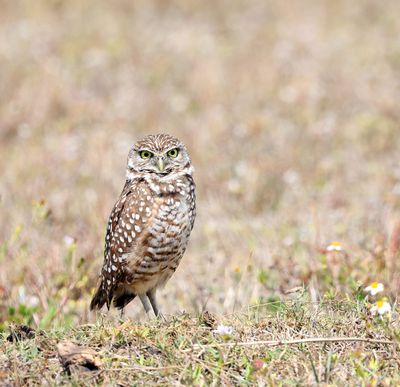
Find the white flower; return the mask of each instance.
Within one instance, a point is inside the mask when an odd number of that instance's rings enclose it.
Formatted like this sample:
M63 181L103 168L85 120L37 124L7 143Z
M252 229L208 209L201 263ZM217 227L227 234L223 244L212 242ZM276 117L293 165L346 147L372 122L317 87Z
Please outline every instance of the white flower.
M334 241L330 243L331 244L327 246L326 250L329 251L343 251L343 248L340 242Z
M69 247L70 246L72 246L75 241L74 238L68 235L65 235L63 239L64 244Z
M39 305L39 298L36 296L26 294L26 290L24 286L20 286L18 289L18 297L19 303L26 305L26 306L31 308L35 307Z
M378 301L370 308L371 313L374 315L377 313L382 316L383 315L387 313L390 314L391 310L391 306L390 305L386 300L387 299L383 299Z
M233 328L229 326L222 325L218 325L217 329L213 330L213 334L214 333L221 335L231 335L233 332Z
M365 291L370 293L373 297L374 296L378 293L382 292L384 290L384 286L382 283L374 282L372 283L364 289Z

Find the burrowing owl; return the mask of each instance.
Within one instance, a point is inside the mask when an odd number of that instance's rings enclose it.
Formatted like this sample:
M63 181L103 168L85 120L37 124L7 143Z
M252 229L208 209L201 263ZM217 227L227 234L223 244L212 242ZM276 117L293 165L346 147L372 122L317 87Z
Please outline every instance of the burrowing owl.
M159 134L149 135L135 144L129 153L128 157L125 186L109 217L105 242L104 262L101 273L101 282L91 302L90 309L100 309L105 303L109 309L111 303L120 310L138 295L147 313L153 308L155 315L160 315L156 300L156 290L168 281L178 266L185 251L195 218L195 185L192 175L193 169L189 155L183 143L170 135Z

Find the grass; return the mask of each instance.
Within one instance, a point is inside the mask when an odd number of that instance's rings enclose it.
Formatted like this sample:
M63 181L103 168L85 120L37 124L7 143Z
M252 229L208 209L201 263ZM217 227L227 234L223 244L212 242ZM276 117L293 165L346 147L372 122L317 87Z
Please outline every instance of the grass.
M0 16L0 220L0 380L9 383L83 384L88 382L108 384L214 384L315 384L398 385L398 357L394 345L356 342L303 343L273 346L222 346L223 339L202 323L201 316L206 309L220 323L234 327L234 335L226 343L323 337L353 336L398 341L398 313L400 230L399 108L400 34L398 1L388 0L383 7L370 0L359 3L304 0L300 2L262 1L127 1L103 2L25 0L3 4ZM145 133L167 131L182 139L188 147L196 170L198 214L189 247L180 267L159 297L167 322L147 321L136 300L127 309L124 323L114 311L101 318L87 310L101 268L105 223L123 185L126 156L134 141ZM101 370L67 375L57 357L57 344L66 340L97 350L102 363ZM363 287L374 281L382 282L393 312L391 321L372 317ZM11 343L5 338L21 324L34 328L33 337ZM344 249L329 253L327 246L338 240ZM197 344L212 346L199 349Z
M262 382L271 385L307 385L322 383L329 385L344 384L392 385L399 383L400 361L397 342L400 332L397 316L392 322L373 319L360 313L363 303L333 301L316 304L297 299L292 301L259 305L245 312L222 316L204 313L195 317L186 314L170 317L165 321L155 320L145 323L135 323L129 320L111 324L100 319L95 323L72 328L62 328L45 331L38 331L34 337L23 340L6 341L4 335L2 345L4 352L1 359L4 366L0 371L4 383L12 381L18 385L49 383L83 385L91 384L124 385L140 384L144 385L199 384L249 385ZM83 347L94 349L101 362L100 369L91 371L73 370L68 374L58 360L56 344L66 340L71 341ZM219 335L213 331L220 322L233 328L232 335ZM342 336L363 338L378 342L345 342L338 338ZM311 338L325 338L320 342L306 342ZM305 342L285 343L300 338ZM278 342L267 344L263 341L271 339Z

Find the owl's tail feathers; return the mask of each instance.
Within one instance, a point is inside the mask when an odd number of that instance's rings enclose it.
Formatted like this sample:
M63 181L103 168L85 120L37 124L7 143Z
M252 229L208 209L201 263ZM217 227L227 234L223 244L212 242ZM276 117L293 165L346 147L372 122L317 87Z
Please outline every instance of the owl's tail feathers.
M113 299L113 306L117 308L118 309L122 309L137 296L135 295L137 294L131 293L126 292Z
M101 309L105 303L106 305L107 303L107 308L109 309L111 299L110 301L108 294L107 293L102 286L102 284L101 283L97 290L92 299L90 305L90 310Z

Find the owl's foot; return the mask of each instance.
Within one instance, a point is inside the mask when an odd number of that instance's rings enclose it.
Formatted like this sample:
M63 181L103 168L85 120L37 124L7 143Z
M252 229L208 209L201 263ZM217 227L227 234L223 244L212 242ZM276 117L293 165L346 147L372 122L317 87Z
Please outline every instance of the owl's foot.
M159 313L157 317L158 320L165 322L167 322L167 320L165 316L159 311Z
M146 293L146 294L148 298L149 299L155 315L157 317L159 317L160 313L160 310L157 303L156 298L156 289L154 288L150 290Z

